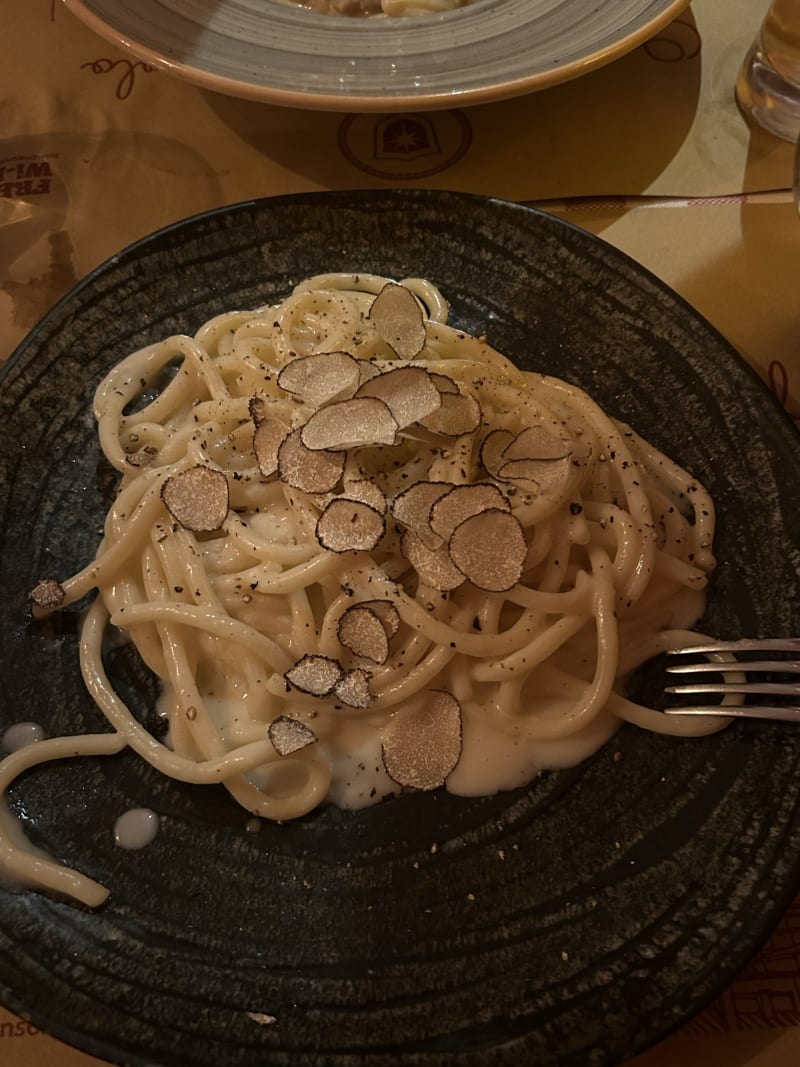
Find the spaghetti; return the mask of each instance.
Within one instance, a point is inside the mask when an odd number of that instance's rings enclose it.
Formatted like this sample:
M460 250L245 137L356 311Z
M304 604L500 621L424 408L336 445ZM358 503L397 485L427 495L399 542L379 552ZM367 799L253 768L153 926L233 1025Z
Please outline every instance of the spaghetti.
M79 655L86 686L112 728L112 733L45 740L23 747L0 764L0 790L35 764L78 754L114 754L127 746L166 775L191 784L222 783L247 813L288 821L328 802L357 809L407 789L445 788L460 795L482 795L526 784L542 769L573 765L601 747L624 720L664 734L710 734L728 720L668 717L625 699L625 678L652 655L682 642L703 612L706 582L713 569L713 502L697 481L569 383L520 370L485 342L447 326L447 301L430 281L330 274L303 281L280 305L218 315L191 336L173 336L134 353L113 368L97 390L94 407L102 450L122 478L94 561L64 582L46 578L31 593L36 615L62 610L94 593L83 624ZM155 738L116 694L103 665L104 640L122 630L162 685L159 710L169 727L166 740ZM28 848L7 810L0 824L0 866L19 880L99 905L108 892L96 882Z

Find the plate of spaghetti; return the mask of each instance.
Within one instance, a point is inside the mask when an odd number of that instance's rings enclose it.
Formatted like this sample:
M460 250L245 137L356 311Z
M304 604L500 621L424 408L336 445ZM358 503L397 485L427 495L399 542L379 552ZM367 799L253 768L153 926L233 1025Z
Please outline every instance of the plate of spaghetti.
M484 103L542 89L579 76L629 52L657 34L685 9L688 0L599 0L589 11L582 0L199 0L179 4L166 0L65 0L70 11L96 33L145 62L209 90L283 106L338 111L416 111Z
M124 250L78 285L25 340L4 370L0 392L3 636L0 983L7 1006L53 1034L111 1062L209 1065L614 1064L664 1037L723 988L766 937L800 884L799 755L790 727L717 717L689 720L663 714L660 654L694 637L793 633L800 615L796 522L800 477L796 432L764 385L703 319L645 270L588 233L531 208L467 195L420 191L296 195L236 205L183 221Z

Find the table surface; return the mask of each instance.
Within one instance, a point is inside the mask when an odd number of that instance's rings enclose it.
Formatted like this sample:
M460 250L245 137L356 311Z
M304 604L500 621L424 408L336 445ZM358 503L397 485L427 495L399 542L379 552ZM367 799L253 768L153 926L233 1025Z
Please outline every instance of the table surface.
M255 197L328 189L420 187L466 191L532 203L576 223L621 249L663 279L711 321L766 381L795 420L800 420L800 322L797 281L800 274L800 223L791 196L792 147L745 123L732 98L736 72L765 12L766 0L696 0L673 24L633 52L579 79L517 100L418 115L362 115L293 111L216 95L177 80L116 49L84 27L55 0L5 0L0 69L0 361L4 360L51 305L91 269L132 241L194 212ZM664 1042L629 1061L632 1066L794 1067L800 1060L800 895L762 950L717 1000ZM88 1067L101 1061L58 1042L0 1008L0 1062L27 1067Z

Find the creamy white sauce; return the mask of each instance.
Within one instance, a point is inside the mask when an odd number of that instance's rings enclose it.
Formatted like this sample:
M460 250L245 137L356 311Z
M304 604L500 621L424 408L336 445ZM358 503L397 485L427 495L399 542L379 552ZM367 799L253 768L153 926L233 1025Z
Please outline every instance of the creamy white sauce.
M531 740L525 737L524 722L512 723L507 733L488 728L471 714L467 704L462 710L463 721L462 750L458 764L447 779L446 787L449 792L462 796L483 796L524 786L543 770L568 768L575 766L593 754L614 735L620 725L619 719L607 714L600 714L575 736L551 740Z
M592 755L612 738L622 723L613 715L602 712L574 736L548 740L531 740L526 736L525 721L504 715L502 726L495 719L502 713L495 709L488 713L473 702L462 698L462 752L458 763L445 782L445 788L454 795L474 797L515 789L526 785L541 771L573 767ZM317 741L331 765L331 784L325 801L345 810L359 810L401 793L403 789L389 777L382 760L381 730L368 714L335 713L335 726ZM206 700L206 706L224 742L229 749L266 737L268 723L249 719L238 686L227 679L228 693ZM245 777L256 787L274 796L288 795L302 788L306 773L301 762L287 757L250 770ZM544 718L557 713L568 700L551 695L547 700L540 694L540 713ZM288 699L280 713L303 719L312 730L319 730L319 721L308 717Z
M2 736L2 747L6 753L11 753L23 748L30 744L43 740L45 736L44 730L39 724L29 721L23 721L12 725L6 729Z
M160 825L160 820L158 815L150 809L142 808L135 808L127 811L117 819L114 825L114 834L115 842L118 846L127 850L139 850L150 844L156 838Z
M340 731L326 743L326 751L330 755L332 775L328 801L343 809L357 810L379 802L386 797L400 792L400 787L390 778L383 765L379 732L374 726L368 726L363 720L343 722Z
M445 787L452 794L462 796L484 796L521 787L528 783L542 770L575 766L594 753L614 735L620 725L619 719L607 714L600 714L576 736L551 741L531 740L525 737L524 723L512 723L502 732L490 726L468 703L462 707L463 732L462 751L458 764L446 780ZM337 734L335 743L330 739L325 747L331 759L332 781L327 799L339 807L356 810L381 801L388 795L397 794L402 790L388 775L383 764L379 731L362 720L346 722Z

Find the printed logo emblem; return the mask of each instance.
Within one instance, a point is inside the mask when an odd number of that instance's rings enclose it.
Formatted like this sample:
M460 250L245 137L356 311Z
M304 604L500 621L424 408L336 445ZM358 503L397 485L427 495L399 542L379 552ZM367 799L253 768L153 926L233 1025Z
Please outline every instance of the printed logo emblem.
M340 150L349 162L371 176L393 180L412 180L428 177L450 168L464 156L471 144L472 132L469 122L462 111L452 110L430 114L412 113L386 116L364 115L349 115L339 124L338 139Z

